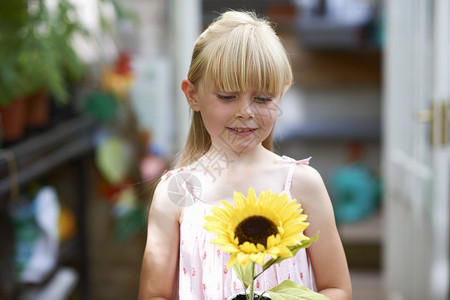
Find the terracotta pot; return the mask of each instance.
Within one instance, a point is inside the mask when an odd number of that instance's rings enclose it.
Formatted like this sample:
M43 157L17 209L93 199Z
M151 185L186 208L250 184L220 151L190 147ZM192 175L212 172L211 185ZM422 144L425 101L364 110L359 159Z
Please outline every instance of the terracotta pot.
M48 94L44 90L40 90L28 97L26 103L27 101L26 123L27 127L34 129L42 128L49 124L50 116L50 102Z
M0 108L2 140L6 142L11 142L16 141L22 138L25 134L26 100L22 98L17 98L12 101L8 106Z

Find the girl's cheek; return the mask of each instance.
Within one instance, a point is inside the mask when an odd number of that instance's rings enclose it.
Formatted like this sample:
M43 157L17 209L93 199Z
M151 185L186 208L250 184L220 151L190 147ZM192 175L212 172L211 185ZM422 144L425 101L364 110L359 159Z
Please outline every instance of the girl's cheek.
M276 105L269 105L263 108L258 111L258 116L264 121L271 122L275 121L278 113L278 109Z

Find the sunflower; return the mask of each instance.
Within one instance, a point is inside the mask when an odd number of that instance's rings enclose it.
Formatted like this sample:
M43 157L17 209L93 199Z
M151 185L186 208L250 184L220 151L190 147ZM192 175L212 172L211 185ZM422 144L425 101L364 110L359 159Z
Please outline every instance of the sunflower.
M262 266L265 262L267 256L271 256L273 259L293 257L290 248L300 245L310 238L302 234L310 223L306 223L307 215L303 214L299 204L295 200L291 200L287 194L273 193L269 190L262 192L256 197L255 191L250 187L246 198L242 193L234 192L234 206L224 201L220 201L223 207L214 207L211 211L211 215L205 217L206 222L204 228L218 237L210 242L220 245L220 249L231 254L227 265L228 269L236 263L244 266L251 261Z

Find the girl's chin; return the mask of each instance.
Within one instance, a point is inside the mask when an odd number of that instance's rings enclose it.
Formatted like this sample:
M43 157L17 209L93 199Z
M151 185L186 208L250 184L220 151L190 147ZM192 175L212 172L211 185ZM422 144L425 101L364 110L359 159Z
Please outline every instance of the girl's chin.
M232 152L239 155L245 153L250 152L255 149L262 144L262 137L254 135L244 136L237 136L233 134L227 134L222 135L213 140L213 147L222 149L227 152Z

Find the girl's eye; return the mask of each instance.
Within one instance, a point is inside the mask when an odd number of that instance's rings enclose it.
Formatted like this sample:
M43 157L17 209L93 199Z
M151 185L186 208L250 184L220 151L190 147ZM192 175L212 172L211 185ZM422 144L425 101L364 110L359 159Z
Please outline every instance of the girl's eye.
M234 95L226 95L218 94L217 97L222 100L226 101L230 101L236 98L235 97Z
M263 103L268 102L273 100L271 99L273 98L267 97L257 96L259 97L255 97L255 100L258 102Z

